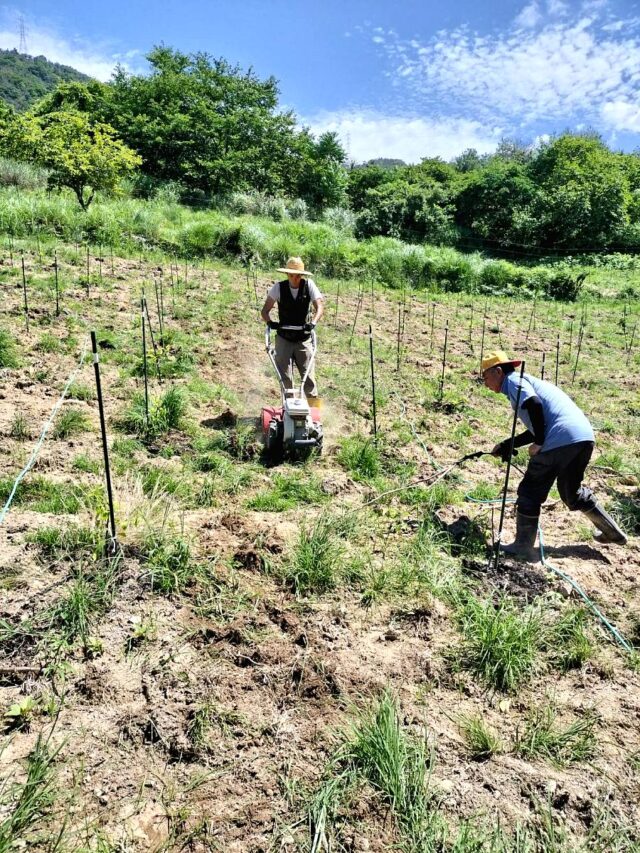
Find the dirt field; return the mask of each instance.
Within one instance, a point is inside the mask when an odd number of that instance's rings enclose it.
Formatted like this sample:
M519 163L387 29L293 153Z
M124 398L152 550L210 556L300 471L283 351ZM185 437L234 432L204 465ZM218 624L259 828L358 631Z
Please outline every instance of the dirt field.
M505 468L491 456L463 465L432 487L423 485L469 451L487 449L510 433L511 407L477 382L483 326L485 351L498 346L526 357L528 371L554 380L560 335L559 382L581 405L597 429L597 447L587 481L631 534L627 547L596 545L585 517L567 512L553 491L541 519L548 562L576 582L629 643L640 647L639 350L631 348L621 301L568 305L377 291L360 294L356 283L319 282L327 294L318 365L325 435L324 454L303 464L272 467L263 459L255 423L262 405L278 403L278 389L265 354L252 281L239 269L169 269L169 263L116 259L113 270L92 258L91 282L70 246L60 255L61 315L55 316L50 259L26 252L30 331L25 328L22 279L6 257L0 269L0 326L17 341L17 366L0 369L0 505L4 501L88 343L88 330L97 329L116 505L119 557L104 559L102 545L107 516L97 403L89 353L0 529L0 707L7 712L0 766L0 850L215 851L640 850L640 675L637 655L623 650L567 581L549 567L502 560L494 571L489 550L499 513L498 497ZM420 823L406 793L396 797L354 745L386 696L395 710L393 727L408 757L423 748ZM134 398L142 392L139 298L144 284L163 382L150 349L149 374L153 429L147 429ZM373 445L367 329L373 324L379 441ZM163 269L164 348L153 283ZM180 413L159 402L173 386L180 390ZM486 639L494 612L511 615ZM350 777L332 800L328 781ZM262 301L270 276L259 274L256 291ZM482 730L483 750L471 734L473 720ZM447 356L441 395L442 357L447 322ZM492 660L483 668L481 643ZM514 469L510 495L522 475ZM509 511L505 539L514 531Z

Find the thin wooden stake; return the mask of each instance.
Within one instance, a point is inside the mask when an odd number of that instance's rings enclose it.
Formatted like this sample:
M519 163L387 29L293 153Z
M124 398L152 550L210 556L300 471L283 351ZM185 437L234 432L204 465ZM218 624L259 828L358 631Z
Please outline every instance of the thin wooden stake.
M335 308L334 325L334 329L337 328L338 312L339 308L340 290L340 279L338 279L337 286L336 303Z
M556 353L555 376L555 385L558 386L559 369L560 347L560 334L557 335L556 349Z
M86 251L86 276L87 296L91 295L90 294L90 250L89 245L87 242Z

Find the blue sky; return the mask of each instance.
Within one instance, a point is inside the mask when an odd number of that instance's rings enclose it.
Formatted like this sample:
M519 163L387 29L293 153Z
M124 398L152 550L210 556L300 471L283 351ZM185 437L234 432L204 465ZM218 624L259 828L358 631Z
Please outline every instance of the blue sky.
M352 159L361 161L378 156L392 156L415 162L424 156L454 157L468 146L490 152L504 136L529 143L564 130L596 129L611 146L628 151L640 146L640 4L615 0L495 0L491 4L470 0L439 2L404 0L185 0L179 3L57 0L53 11L50 0L29 0L18 6L0 5L0 48L19 47L19 17L25 20L28 50L107 80L116 61L137 72L145 69L144 53L160 41L186 52L204 51L254 69L260 76L274 75L280 83L282 105L292 108L302 121L316 131L337 130Z

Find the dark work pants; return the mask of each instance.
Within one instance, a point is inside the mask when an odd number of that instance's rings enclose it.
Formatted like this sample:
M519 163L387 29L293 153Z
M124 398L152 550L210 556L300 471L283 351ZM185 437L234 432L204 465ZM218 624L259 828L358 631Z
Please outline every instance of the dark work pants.
M525 515L539 516L541 508L556 478L561 499L571 511L584 511L593 509L596 505L596 500L590 489L582 485L582 480L594 448L594 442L586 441L539 453L530 459L527 469L517 491L517 510Z

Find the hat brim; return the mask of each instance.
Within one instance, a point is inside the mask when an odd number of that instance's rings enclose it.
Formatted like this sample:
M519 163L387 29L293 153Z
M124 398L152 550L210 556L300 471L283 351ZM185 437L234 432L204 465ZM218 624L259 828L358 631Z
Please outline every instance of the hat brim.
M482 373L492 368L497 367L504 365L511 365L515 368L520 366L522 364L522 360L509 360L507 361L497 362L482 368Z
M288 274L308 275L312 275L311 271L286 268L277 268L276 271Z

